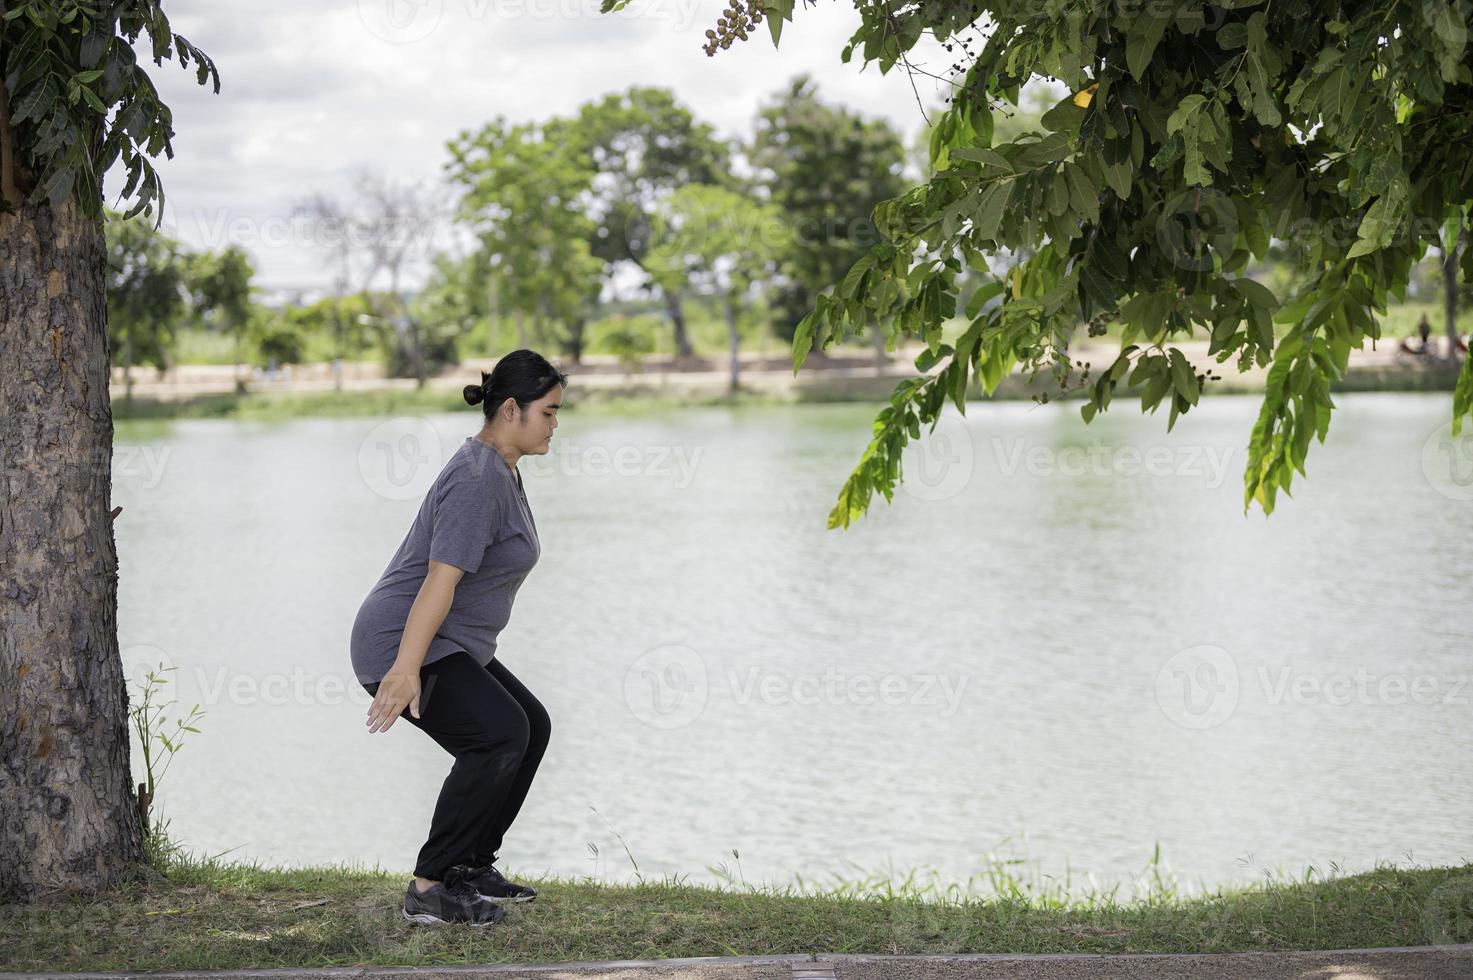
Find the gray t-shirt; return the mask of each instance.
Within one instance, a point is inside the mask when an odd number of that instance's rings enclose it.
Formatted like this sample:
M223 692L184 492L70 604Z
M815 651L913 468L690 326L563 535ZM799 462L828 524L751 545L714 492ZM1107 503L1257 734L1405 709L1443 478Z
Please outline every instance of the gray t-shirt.
M363 684L379 682L394 664L409 611L427 574L430 559L463 568L449 611L430 644L424 661L426 665L463 649L484 667L494 658L498 635L509 620L514 595L541 555L534 521L517 473L497 451L472 435L457 449L429 489L411 528L387 567L359 609L350 636L351 661L357 678Z

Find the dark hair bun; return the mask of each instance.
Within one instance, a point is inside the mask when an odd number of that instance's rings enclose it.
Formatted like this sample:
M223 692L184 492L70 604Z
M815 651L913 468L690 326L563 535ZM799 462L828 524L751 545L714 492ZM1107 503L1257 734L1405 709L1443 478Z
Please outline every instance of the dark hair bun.
M476 405L483 401L484 397L484 392L480 385L466 385L463 390L463 394L466 401L470 405Z

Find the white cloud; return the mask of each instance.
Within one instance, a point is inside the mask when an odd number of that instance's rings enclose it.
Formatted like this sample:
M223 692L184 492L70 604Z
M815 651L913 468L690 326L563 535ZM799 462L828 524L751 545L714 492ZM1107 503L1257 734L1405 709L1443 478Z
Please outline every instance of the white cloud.
M290 228L292 205L316 191L346 195L351 174L368 169L397 180L439 180L447 140L500 114L516 122L570 114L581 104L633 86L668 86L695 116L726 136L748 133L758 107L803 71L814 77L821 98L891 122L909 142L923 121L916 94L902 67L882 77L876 65L842 64L839 53L860 21L852 7L837 2L798 8L775 51L763 24L749 40L709 57L703 52L704 34L727 4L718 0L636 0L621 13L600 15L596 0L182 0L167 6L173 27L217 61L223 89L215 96L172 61L150 70L174 117L174 160L156 160L167 194L165 227L193 247L217 249L236 243L250 251L263 287L321 289L330 281L328 258ZM944 84L919 74L913 79L928 114L944 104ZM942 75L952 58L932 41L913 57L928 71ZM125 180L122 168L113 168L106 185L115 193Z

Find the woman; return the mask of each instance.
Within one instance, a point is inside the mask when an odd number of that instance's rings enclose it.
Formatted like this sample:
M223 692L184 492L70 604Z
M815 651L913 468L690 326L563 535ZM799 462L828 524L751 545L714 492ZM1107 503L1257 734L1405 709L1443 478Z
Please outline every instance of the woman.
M502 903L532 900L536 890L507 880L493 866L505 833L519 811L547 744L551 724L542 705L495 656L497 636L508 622L514 595L540 556L540 543L516 465L521 456L548 453L567 378L540 355L524 348L502 357L480 384L464 387L466 402L483 405L484 425L458 448L436 478L403 542L358 612L351 635L351 657L357 679L374 698L366 721L370 733L388 730L399 716L424 731L456 759L436 802L431 827L404 898L404 917L418 923L467 922L480 927L504 919Z

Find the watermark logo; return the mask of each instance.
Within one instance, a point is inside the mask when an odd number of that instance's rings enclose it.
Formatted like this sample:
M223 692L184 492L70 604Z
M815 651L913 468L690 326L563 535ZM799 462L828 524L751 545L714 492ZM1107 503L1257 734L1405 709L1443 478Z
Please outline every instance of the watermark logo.
M468 25L528 19L536 21L607 20L614 17L633 19L671 21L677 31L689 30L698 11L700 0L651 0L604 14L601 0L460 0L452 5L456 23L453 29L465 29ZM358 0L358 18L373 36L388 43L405 45L424 41L443 24L447 5L445 0Z
M707 669L704 660L698 652L683 644L665 644L647 651L631 664L624 677L624 694L626 703L635 716L651 727L666 730L684 727L697 719L704 710L708 695Z
M956 497L969 483L975 470L975 456L971 432L961 420L951 415L941 415L934 428L923 431L921 437L907 442L902 452L900 486L907 493L922 500L937 501Z
M1439 945L1473 943L1473 876L1461 875L1446 882L1434 889L1423 906L1422 921L1425 936L1430 944Z
M1236 210L1231 200L1220 191L1203 187L1180 195L1168 205L1157 221L1156 237L1160 253L1181 270L1198 272L1209 271L1232 254L1238 230Z
M358 0L358 12L360 20L371 34L388 43L411 44L427 38L438 27L444 12L444 0Z
M120 656L124 669L124 678L130 702L140 697L147 686L150 671L157 675L157 682L168 685L177 683L177 666L166 649L150 644L134 644L120 649Z
M1456 501L1473 501L1473 423L1466 420L1461 432L1456 438L1452 434L1452 421L1444 422L1423 443L1421 454L1421 468L1426 480L1439 494Z
M427 419L414 416L402 416L386 420L373 427L360 443L358 458L359 472L365 484L376 494L389 500L411 500L423 496L438 473L442 460L442 448L439 433Z
M115 481L139 481L140 489L153 489L162 480L167 462L173 447L167 446L158 447L146 445L115 445L113 455L112 474Z
M1239 678L1237 665L1232 655L1221 647L1203 644L1179 651L1165 662L1155 677L1155 694L1158 705L1167 718L1181 727L1198 730L1216 727L1228 719L1237 705L1239 693Z

